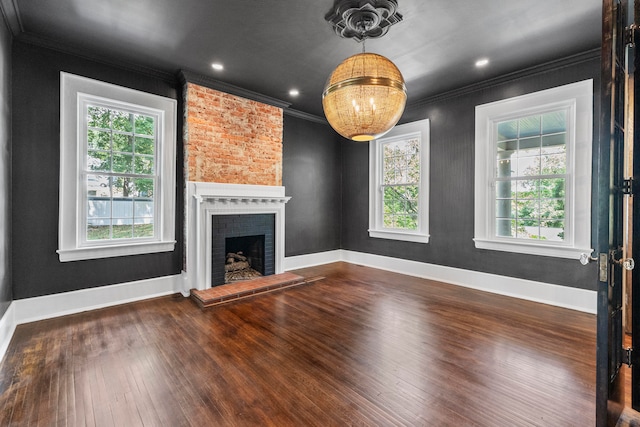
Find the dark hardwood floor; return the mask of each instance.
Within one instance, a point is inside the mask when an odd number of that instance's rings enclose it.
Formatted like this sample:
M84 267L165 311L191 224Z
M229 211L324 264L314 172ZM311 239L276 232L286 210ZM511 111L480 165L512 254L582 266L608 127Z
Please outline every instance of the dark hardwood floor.
M203 310L190 300L179 296L155 299L18 326L0 370L0 425L85 426L340 426L344 425L509 426L593 426L595 422L595 316L344 263L294 271L304 277L325 276L313 283Z

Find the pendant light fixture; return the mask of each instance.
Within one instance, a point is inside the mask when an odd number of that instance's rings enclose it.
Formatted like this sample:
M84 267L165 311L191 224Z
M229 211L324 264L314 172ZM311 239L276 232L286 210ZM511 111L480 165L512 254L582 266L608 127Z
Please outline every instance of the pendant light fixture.
M345 59L331 74L324 89L322 102L325 115L331 126L343 137L356 141L369 141L380 137L393 128L402 115L406 102L406 89L401 72L390 60L381 55L365 52L364 45L366 38L382 37L388 30L390 26L400 21L402 17L397 11L397 0L337 0L333 10L324 18L333 25L337 34L346 38L354 38L363 44L363 52Z

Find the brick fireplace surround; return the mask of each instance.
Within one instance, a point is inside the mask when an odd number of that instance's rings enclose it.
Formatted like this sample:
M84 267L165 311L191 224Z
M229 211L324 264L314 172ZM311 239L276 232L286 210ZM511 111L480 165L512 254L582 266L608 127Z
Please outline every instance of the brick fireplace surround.
M232 95L186 81L185 86L185 125L184 138L185 170L187 186L185 193L186 255L185 265L186 275L185 292L192 288L203 290L222 283L212 283L211 265L212 229L212 215L270 214L275 215L274 268L275 274L282 273L284 264L284 207L289 198L285 196L285 190L282 186L282 150L283 112L281 108Z

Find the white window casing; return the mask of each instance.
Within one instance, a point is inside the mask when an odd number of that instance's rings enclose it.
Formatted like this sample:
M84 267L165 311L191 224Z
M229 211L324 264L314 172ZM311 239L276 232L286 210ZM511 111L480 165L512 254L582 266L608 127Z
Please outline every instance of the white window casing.
M587 80L575 83L482 105L476 106L475 129L475 197L474 240L476 248L565 258L578 259L582 253L591 253L591 183L593 116L593 80ZM567 112L565 204L565 219L564 239L560 241L539 240L497 236L496 229L496 205L497 123L549 112L562 110Z
M175 247L175 232L176 140L177 104L176 100L62 72L60 79L61 94L60 117L60 177L59 200L59 258L60 262L172 251ZM152 116L156 124L156 136L154 182L154 206L153 213L154 235L146 238L114 239L91 241L86 239L88 193L86 185L86 166L87 148L85 111L89 104Z
M396 126L382 138L370 142L369 157L370 164L369 171L370 180L369 189L369 237L423 243L429 243L429 138L430 134L429 119L418 121ZM385 227L383 217L384 202L383 185L383 148L384 144L407 140L417 138L419 142L419 157L420 167L419 176L418 213L417 226L415 230Z

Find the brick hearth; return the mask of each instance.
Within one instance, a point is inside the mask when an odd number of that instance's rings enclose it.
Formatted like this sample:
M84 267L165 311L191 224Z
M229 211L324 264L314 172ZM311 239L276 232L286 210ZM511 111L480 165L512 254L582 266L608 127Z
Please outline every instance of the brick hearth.
M246 298L261 294L292 287L313 282L321 279L321 277L307 278L291 273L290 272L261 277L256 279L218 286L204 290L191 289L191 297L200 307L205 308Z

